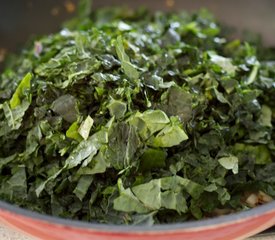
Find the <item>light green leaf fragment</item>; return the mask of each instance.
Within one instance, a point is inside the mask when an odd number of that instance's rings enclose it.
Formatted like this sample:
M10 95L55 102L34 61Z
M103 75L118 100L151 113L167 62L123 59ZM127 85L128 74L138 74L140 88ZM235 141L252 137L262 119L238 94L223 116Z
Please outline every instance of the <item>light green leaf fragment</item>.
M132 191L139 200L148 208L152 210L156 210L160 208L162 206L161 201L161 179L156 179L144 184L138 185L132 188Z
M92 177L94 176L88 175L84 175L82 176L81 176L78 182L76 187L73 192L78 198L82 201L85 196L87 193L89 188L92 183L94 178Z
M229 193L226 188L219 188L215 191L218 193L218 199L221 203L223 205L231 199L231 197Z
M261 114L261 115L259 119L259 123L263 126L268 127L272 127L272 112L271 108L266 105L262 105Z
M92 128L94 121L90 116L87 116L87 117L81 124L78 130L78 132L82 137L85 140L87 140L89 136L91 128Z
M66 132L66 137L73 139L80 142L81 141L83 140L82 136L80 135L78 131L79 127L79 125L77 121L76 121L72 123L69 128Z
M125 196L121 194L122 192L120 191L120 195L115 201L117 204L119 198L119 209L116 205L116 210L128 212L138 212L137 203L140 208L142 206L149 211L155 211L163 208L175 210L180 213L185 213L188 209L185 197L183 191L189 193L194 199L198 199L204 190L203 186L200 185L188 179L183 178L178 176L172 176L152 180L146 183L140 184L131 188L123 189L125 195L125 191L135 199L134 202L129 197L125 199ZM120 182L118 185L122 183Z
M104 153L103 148L104 150L106 146L102 146L98 153L98 154L91 159L89 158L84 161L82 165L78 170L76 175L93 175L99 173L104 173L109 166L110 168L110 163L107 162Z
M135 80L139 78L139 73L136 68L130 61L130 59L126 53L124 48L122 36L119 36L116 41L115 45L116 49L116 52L118 57L121 62L121 66L124 72L131 80Z
M15 109L16 107L20 105L22 100L28 91L30 91L31 85L32 74L31 73L27 73L18 86L10 101L10 105L11 109Z
M161 183L162 189L167 190L172 189L175 191L179 191L179 189L183 189L184 190L192 196L192 198L197 199L198 199L204 190L204 187L201 185L197 183L186 178L184 178L177 176L174 176L170 177L165 177L161 179L162 181Z
M116 42L116 52L120 61L123 62L129 62L130 60L128 56L125 52L123 40L122 36L118 36Z
M8 125L13 129L18 129L20 126L20 124L16 123L16 120L13 112L9 105L8 105L6 101L3 105L3 108L4 114L7 120Z
M176 117L172 117L169 119L167 115L163 111L159 110L148 110L143 113L138 112L128 119L129 123L137 128L140 135L142 139L147 140L148 138L148 145L155 147L171 147L179 144L183 141L188 139L187 135L182 128L180 121ZM152 135L157 132L160 131L156 136Z
M26 100L23 100L21 103L20 108L19 106L13 109L11 109L11 108L7 102L4 102L3 105L3 109L5 117L7 121L7 123L10 128L9 130L15 130L19 129L23 120L23 118L30 105L30 102ZM8 133L7 131L6 134Z
M123 118L127 110L127 104L119 100L112 99L108 105L107 107L109 111L111 116L113 116L117 119L119 119Z
M151 211L145 207L140 201L133 193L130 188L124 189L121 179L119 179L117 183L120 195L121 196L117 197L114 201L114 205L113 206L115 210L120 211L128 212L147 213Z
M175 210L180 214L180 213L184 213L188 211L187 203L185 198L184 197L182 192L175 192L168 190L169 191L161 192L161 204L163 208Z
M129 118L129 123L137 128L140 135L144 140L146 140L156 132L162 129L168 124L170 123L170 121L167 115L163 111L159 110L148 110L142 113L138 112L134 115Z
M254 65L250 74L246 82L244 82L248 85L254 82L255 81L260 67L260 64L257 60L255 64L256 65Z
M167 125L170 121L167 115L163 111L159 110L148 110L143 113L141 118L146 124L151 134L152 134L160 130L166 125Z
M215 52L209 51L208 54L210 56L210 60L214 63L221 67L223 70L229 74L234 75L237 68L237 67L232 64L232 60L230 58L226 58L222 56L217 55Z
M15 92L9 102L7 101L2 104L1 107L3 110L6 120L6 121L1 123L0 126L0 136L3 136L14 130L16 130L20 128L24 116L31 103L31 95L30 93L32 74L28 72L19 84ZM10 126L9 127L8 129L6 125Z
M187 140L188 138L187 134L185 132L179 124L175 124L171 123L173 124L167 126L163 129L154 137L154 136L148 140L148 144L154 147L170 147L178 145L183 141Z
M229 105L230 106L231 106L230 102L225 98L223 93L219 92L216 87L214 87L214 91L216 96L219 102L220 100L221 103L225 103Z
M218 160L218 161L221 165L222 166L226 169L228 170L232 170L233 173L236 174L238 173L238 158L235 156L229 156L227 157L223 157L219 159Z

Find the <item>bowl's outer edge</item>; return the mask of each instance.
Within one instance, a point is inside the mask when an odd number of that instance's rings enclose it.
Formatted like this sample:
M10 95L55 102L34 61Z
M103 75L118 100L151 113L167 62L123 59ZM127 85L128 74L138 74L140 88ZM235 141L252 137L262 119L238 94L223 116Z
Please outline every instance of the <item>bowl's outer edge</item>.
M34 214L34 217L24 215L10 209L0 208L0 221L8 225L34 236L44 240L65 240L69 239L74 240L127 240L147 240L151 239L158 240L166 240L171 237L174 240L180 240L184 239L193 240L221 240L243 239L258 233L274 225L275 225L275 208L271 208L261 213L248 215L244 217L236 218L232 217L231 220L225 217L217 218L220 219L220 223L213 221L213 224L203 224L208 222L206 221L199 221L191 227L185 227L186 223L180 224L183 228L167 229L164 226L162 231L161 227L157 229L153 227L151 228L137 229L129 227L123 230L119 227L115 228L107 225L103 225L87 224L82 227L71 224L69 220L63 220L57 223L54 217L48 217L48 220L39 218L40 214ZM244 214L234 214L231 216L238 215L242 216ZM13 208L17 211L17 206ZM224 218L228 221L223 221Z

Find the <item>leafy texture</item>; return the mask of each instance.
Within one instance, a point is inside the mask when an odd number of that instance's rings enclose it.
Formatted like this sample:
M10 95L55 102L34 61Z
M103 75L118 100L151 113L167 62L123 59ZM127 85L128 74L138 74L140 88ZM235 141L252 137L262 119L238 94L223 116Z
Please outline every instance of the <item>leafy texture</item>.
M211 15L206 10L191 14L185 13L150 13L143 9L131 11L125 8L104 9L91 12L90 0L80 2L79 16L66 23L60 32L35 39L34 46L40 46L41 52L34 51L33 45L25 49L7 68L0 77L0 198L32 210L61 217L99 223L149 225L156 223L178 222L209 217L221 212L233 212L251 207L245 200L248 193L263 193L275 198L275 135L274 131L275 117L275 64L269 51L268 59L264 59L266 50L238 40L229 40Z
M18 86L10 101L10 103L11 109L15 109L18 105L20 105L22 100L30 90L31 85L31 81L32 75L29 73L27 73L25 77L22 80Z
M139 75L138 71L137 71L135 66L131 63L129 58L125 51L123 43L123 39L122 36L118 36L116 43L116 52L118 57L121 62L121 66L125 73L128 78L133 80L138 79Z
M238 173L238 158L234 156L231 156L227 157L223 157L219 159L218 160L222 167L223 166L225 169L232 170L233 173L236 174Z
M86 141L89 136L90 131L93 125L93 119L89 116L87 116L87 117L81 124L78 130L78 132L82 137Z

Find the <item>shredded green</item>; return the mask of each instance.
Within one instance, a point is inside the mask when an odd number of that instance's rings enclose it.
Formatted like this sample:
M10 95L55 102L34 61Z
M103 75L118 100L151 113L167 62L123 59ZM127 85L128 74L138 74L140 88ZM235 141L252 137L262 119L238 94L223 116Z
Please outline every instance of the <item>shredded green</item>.
M35 52L33 46L26 48L0 76L0 198L32 210L61 217L93 222L121 224L147 224L180 222L214 216L216 209L243 210L249 207L245 201L246 194L261 192L275 198L275 62L261 57L253 45L236 40L229 40L211 14L206 11L189 14L184 12L176 13L150 13L144 9L134 11L121 8L103 9L90 13L82 2L80 15L66 24L60 32L35 39L43 47L41 52Z

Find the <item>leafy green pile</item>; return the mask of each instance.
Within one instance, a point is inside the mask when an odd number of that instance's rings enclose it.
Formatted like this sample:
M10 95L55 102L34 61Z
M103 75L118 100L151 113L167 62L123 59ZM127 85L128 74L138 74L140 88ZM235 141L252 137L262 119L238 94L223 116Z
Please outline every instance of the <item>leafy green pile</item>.
M80 17L69 22L63 30L58 33L40 38L24 51L1 76L0 87L0 184L0 195L2 199L39 212L68 218L105 223L148 224L184 221L190 219L199 219L213 215L217 209L241 210L249 208L243 198L246 194L260 191L275 198L275 62L259 60L255 48L249 44L224 38L219 26L208 12L202 11L191 15L186 13L159 13L151 14L144 10L131 11L119 8L99 10L91 14L83 12Z

